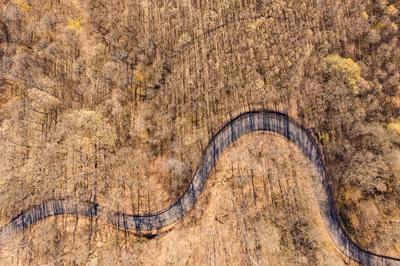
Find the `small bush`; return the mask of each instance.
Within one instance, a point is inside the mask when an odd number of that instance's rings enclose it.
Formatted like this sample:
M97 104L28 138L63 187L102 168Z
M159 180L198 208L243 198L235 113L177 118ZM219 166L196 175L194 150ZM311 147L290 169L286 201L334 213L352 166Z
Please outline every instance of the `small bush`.
M368 13L365 11L364 10L361 14L362 18L367 21L368 21L369 17Z
M18 6L21 11L25 12L29 12L31 10L31 6L25 1L24 0L20 0L15 2L17 6Z
M134 79L138 82L140 83L144 81L145 77L143 72L139 69L138 69L134 71Z
M398 134L400 135L400 121L395 121L397 122L392 122L388 123L387 127L389 130L393 131Z
M395 17L398 13L398 12L397 8L393 5L389 5L386 10L386 14L390 15L388 16Z
M317 132L317 136L319 140L322 144L326 145L330 144L331 140L330 142L330 136L328 132L322 131L321 132Z
M371 27L373 28L371 29L380 30L384 29L387 25L385 21L380 21Z
M70 19L68 20L68 24L67 28L74 30L80 30L81 28L81 21L78 19Z
M359 93L358 83L361 79L361 67L355 62L350 58L344 58L336 54L334 55L329 55L323 59L323 64L325 73L332 77L337 77L341 80L344 80L346 83L352 90L355 95Z

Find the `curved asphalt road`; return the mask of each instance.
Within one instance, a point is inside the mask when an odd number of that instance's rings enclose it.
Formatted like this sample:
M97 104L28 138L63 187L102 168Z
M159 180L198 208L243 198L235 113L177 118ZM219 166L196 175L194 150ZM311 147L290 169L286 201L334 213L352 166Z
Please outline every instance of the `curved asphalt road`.
M243 135L254 132L264 131L277 133L298 146L307 158L311 161L318 171L319 175L314 181L317 198L319 202L321 213L332 240L335 244L344 254L363 265L400 265L400 259L377 254L367 251L351 240L344 230L336 207L329 176L324 161L321 149L310 131L286 115L278 112L264 110L244 113L225 124L221 129L209 142L207 147L204 151L199 165L191 181L183 195L171 206L159 212L141 216L121 213L102 211L96 203L90 202L76 204L69 200L51 200L29 208L0 229L0 240L11 233L16 233L24 230L31 225L50 216L65 215L77 215L92 218L97 217L104 218L109 223L123 230L129 230L139 235L151 236L170 228L179 220L192 209L203 189L216 162L225 149Z

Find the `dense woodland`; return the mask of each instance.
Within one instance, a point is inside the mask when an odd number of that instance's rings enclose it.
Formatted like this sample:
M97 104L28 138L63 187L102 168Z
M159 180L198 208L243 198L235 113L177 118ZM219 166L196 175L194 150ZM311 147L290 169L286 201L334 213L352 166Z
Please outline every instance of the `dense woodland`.
M153 212L167 207L182 193L198 164L201 154L209 139L227 120L244 111L265 108L285 112L311 129L323 146L340 212L346 227L354 240L369 250L400 257L400 112L400 83L399 0L310 0L230 1L84 0L0 0L0 225L4 224L24 209L48 199L69 198L78 201L95 201L106 208L140 214ZM77 220L69 225L94 235L93 223L80 226ZM82 250L90 259L96 247L93 243ZM62 242L60 235L55 235L54 242Z

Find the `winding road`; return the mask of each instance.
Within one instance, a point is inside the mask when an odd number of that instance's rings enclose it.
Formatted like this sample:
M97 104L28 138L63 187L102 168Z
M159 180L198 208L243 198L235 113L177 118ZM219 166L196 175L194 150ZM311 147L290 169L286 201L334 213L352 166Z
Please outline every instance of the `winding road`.
M38 222L51 216L66 215L77 215L92 218L98 217L123 230L128 230L138 235L152 236L169 229L192 209L200 195L219 157L227 147L244 135L249 133L263 131L277 133L296 145L313 164L318 171L317 180L313 180L315 185L315 194L319 203L322 217L332 240L339 250L347 256L363 265L400 265L400 259L373 253L362 248L349 237L344 229L336 206L332 188L321 148L311 132L285 114L266 110L243 113L227 123L212 137L202 155L200 163L191 181L183 195L171 206L159 212L141 216L107 211L103 210L96 202L76 203L70 200L49 200L26 210L0 229L0 240L4 241L10 234L17 233Z

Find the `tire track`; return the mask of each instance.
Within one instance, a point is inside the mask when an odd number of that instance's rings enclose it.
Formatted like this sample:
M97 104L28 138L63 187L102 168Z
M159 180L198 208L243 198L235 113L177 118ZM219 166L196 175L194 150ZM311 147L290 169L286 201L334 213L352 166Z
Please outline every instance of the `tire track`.
M77 203L70 200L50 200L27 209L0 229L0 240L14 233L21 232L39 221L52 216L67 215L74 215L101 219L122 230L131 231L137 235L152 237L161 232L168 230L192 209L200 195L218 159L225 149L245 134L261 131L272 132L280 135L295 144L312 163L319 173L314 181L315 185L315 193L320 206L321 214L331 238L335 245L348 257L364 265L400 265L400 259L373 253L362 248L349 237L344 229L336 206L330 181L331 179L328 173L321 148L311 132L285 114L268 110L245 112L227 123L212 137L203 153L200 163L191 181L182 196L171 206L158 212L144 215L134 215L104 210L94 202Z

